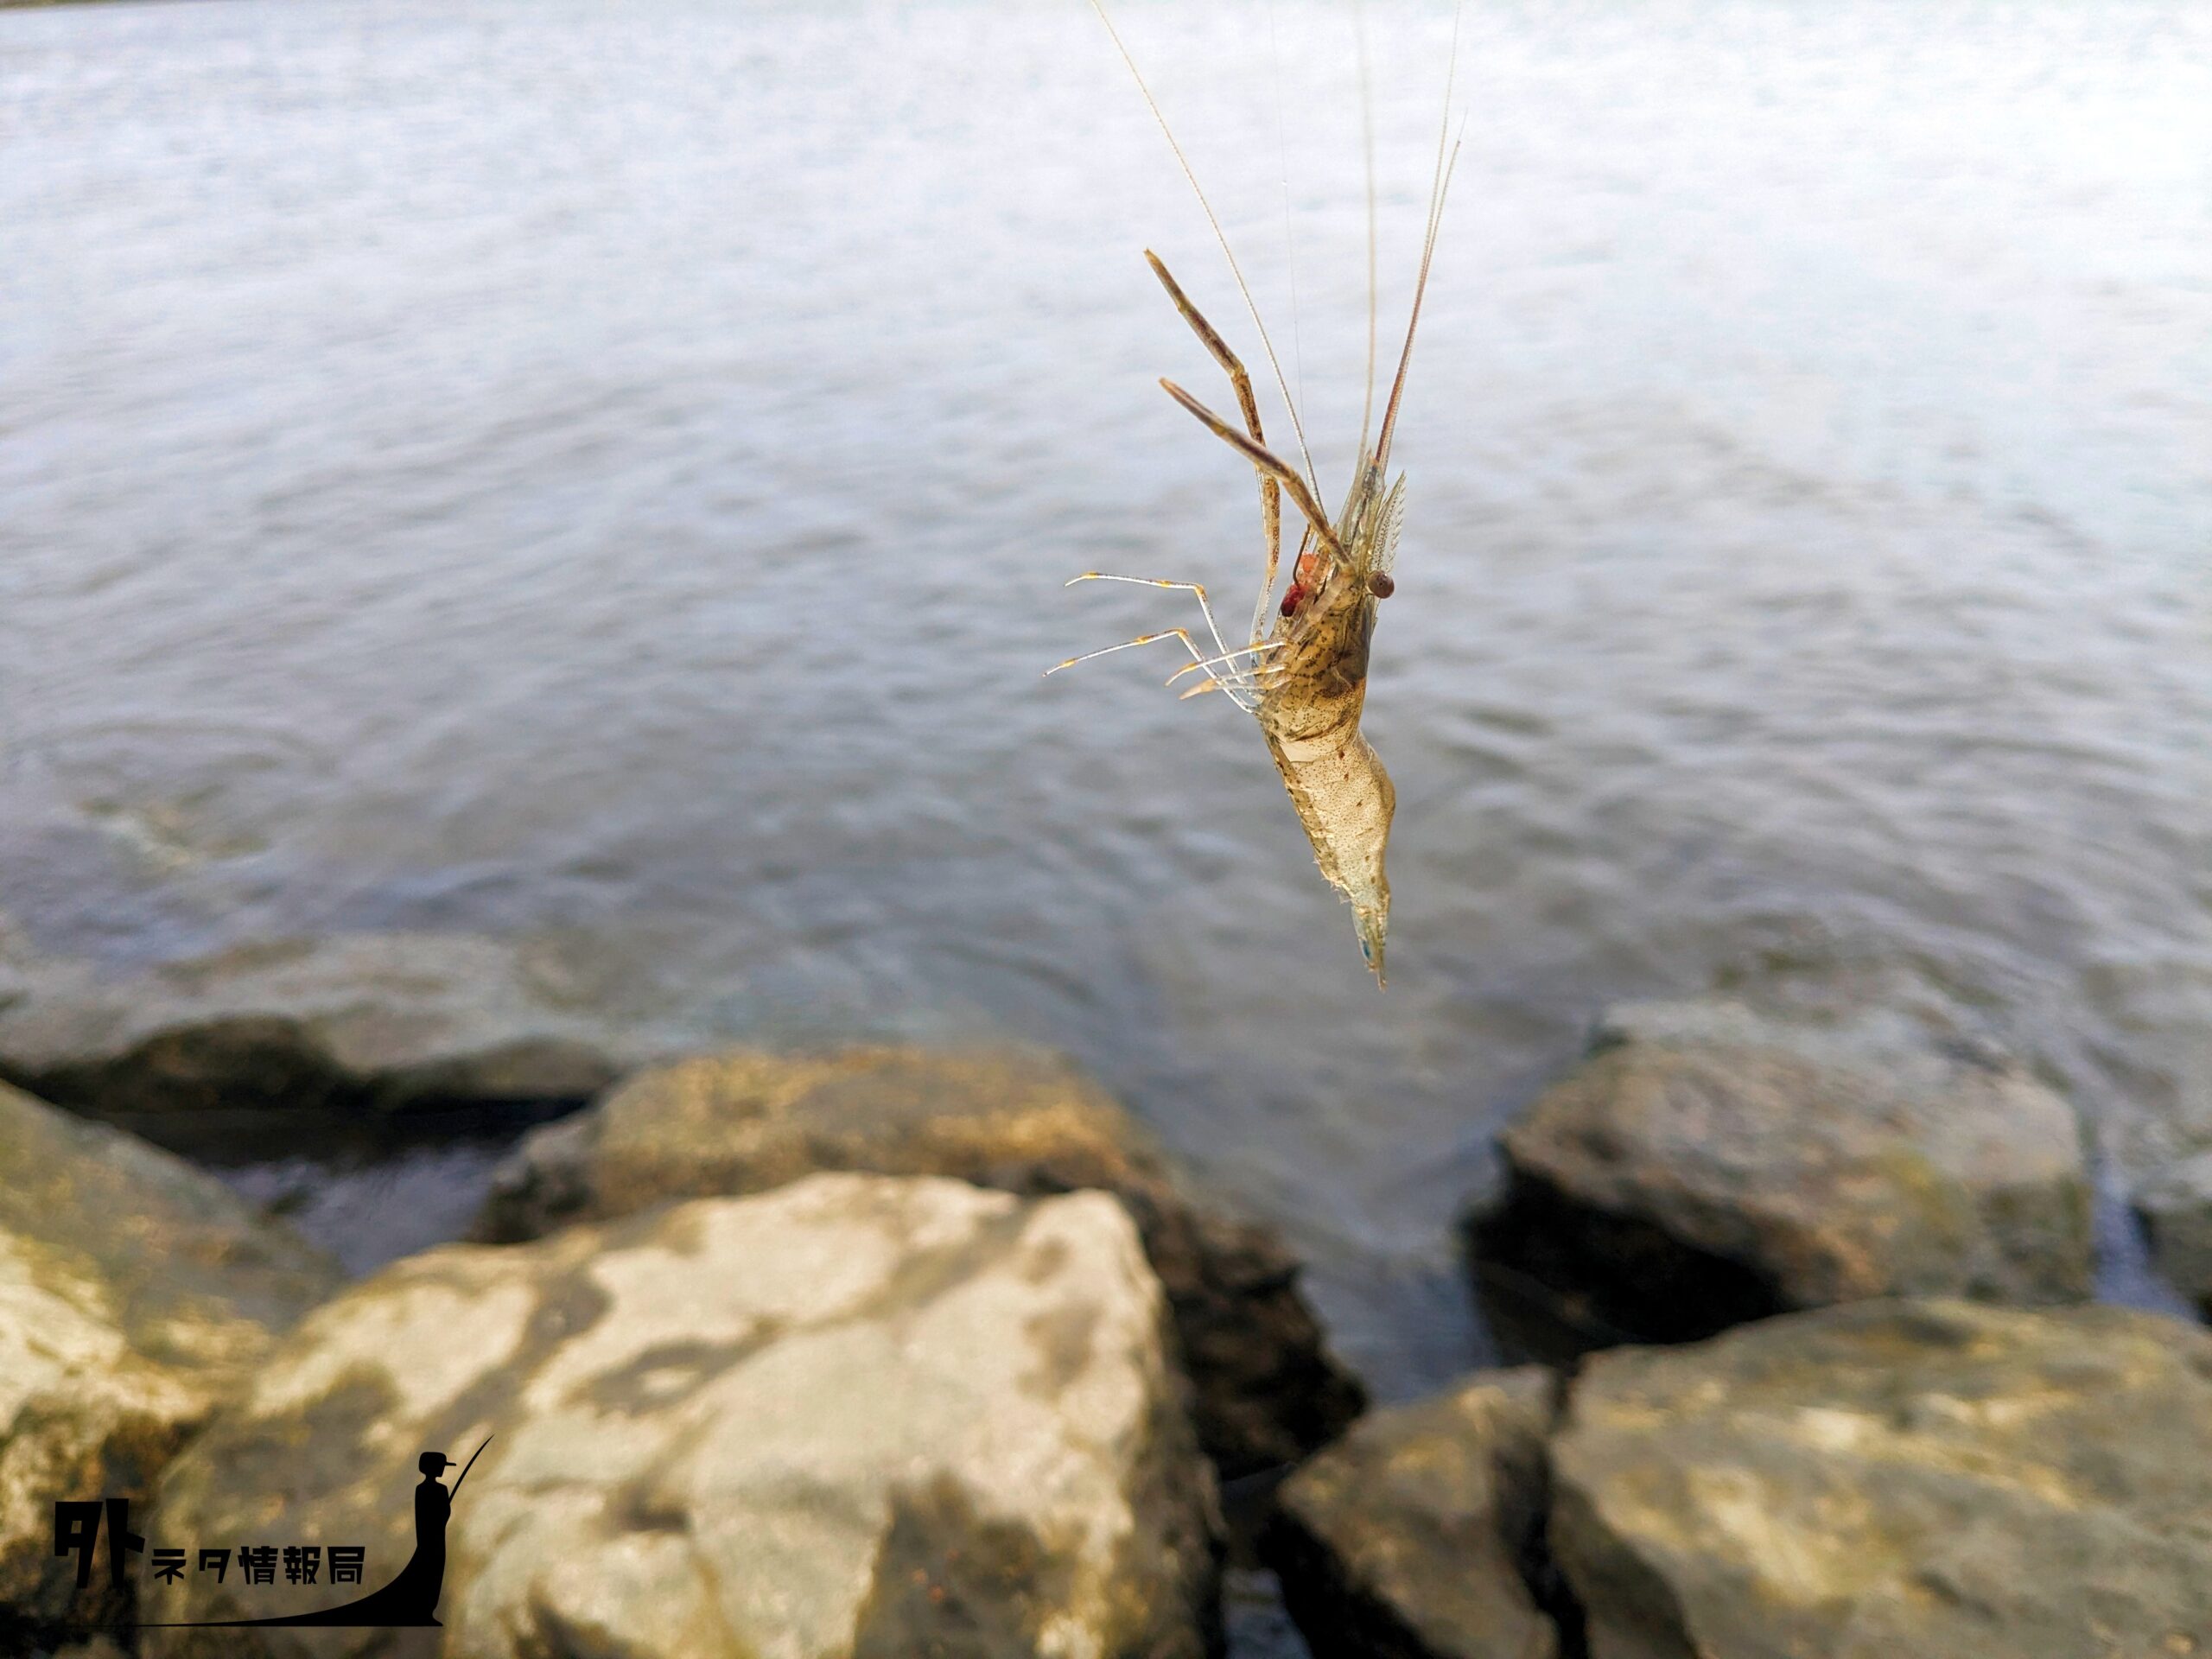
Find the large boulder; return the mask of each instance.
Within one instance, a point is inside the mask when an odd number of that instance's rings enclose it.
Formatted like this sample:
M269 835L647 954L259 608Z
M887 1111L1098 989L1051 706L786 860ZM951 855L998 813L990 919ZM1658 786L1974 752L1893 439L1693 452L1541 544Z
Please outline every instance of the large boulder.
M143 1501L179 1445L266 1354L273 1337L336 1287L337 1268L284 1227L262 1220L225 1187L172 1156L107 1126L86 1122L0 1084L0 1641L66 1620L99 1622L118 1615L124 1600L108 1595L105 1555L86 1592L74 1588L74 1560L53 1554L54 1503L115 1496Z
M1364 1405L1361 1388L1331 1357L1297 1285L1298 1263L1271 1230L1207 1209L1180 1185L1166 1160L1122 1108L1060 1057L1017 1047L960 1052L878 1046L803 1056L740 1050L690 1058L640 1072L588 1112L531 1132L497 1175L476 1236L491 1240L528 1239L569 1221L621 1216L674 1198L760 1192L823 1169L946 1176L1030 1197L1094 1188L1113 1192L1128 1208L1170 1300L1181 1349L1196 1387L1200 1439L1225 1474L1236 1476L1290 1461L1333 1437Z
M2150 1178L2137 1189L2133 1204L2149 1236L2153 1261L2160 1274L2177 1290L2212 1318L2212 1149L2193 1155Z
M81 962L21 959L0 984L0 1075L63 1105L109 1116L219 1109L311 1108L379 1112L459 1105L581 1103L666 1046L621 1031L588 1010L594 1000L576 964L550 950L519 949L467 936L394 932L247 946L115 979Z
M1503 1202L1471 1224L1476 1257L1589 1299L1599 1319L1631 1337L1691 1338L1772 1313L1891 1294L1952 1294L2036 1306L2084 1299L2092 1287L2091 1195L2078 1126L2068 1104L2018 1064L1974 1043L1936 1034L1900 1014L1786 1015L1718 1000L1628 1007L1602 1023L1591 1057L1541 1096L1502 1139L1509 1179Z
M2212 1334L2157 1315L2107 1306L2035 1312L1938 1300L1859 1303L1765 1322L1694 1348L1612 1350L1587 1362L1553 1446L1553 1551L1587 1612L1591 1659L2088 1659L2212 1652Z
M365 1546L369 1588L390 1578L410 1550L417 1453L429 1448L461 1459L493 1437L453 1503L440 1618L448 1659L620 1653L626 1659L892 1659L893 1656L1195 1659L1214 1643L1219 1524L1211 1471L1197 1451L1166 1348L1164 1300L1124 1211L1103 1193L1025 1202L960 1182L830 1173L751 1198L700 1200L515 1247L451 1246L397 1263L315 1312L168 1472L149 1536ZM356 1655L383 1651L388 1631L275 1629L147 1631L149 1656ZM236 1573L141 1594L149 1619L259 1617L331 1605L329 1586L238 1587Z
M1554 1412L1553 1374L1533 1367L1478 1374L1443 1396L1372 1412L1282 1484L1265 1542L1288 1605L1316 1659L1552 1659L1560 1651L1559 1633L1535 1592L1547 1590L1541 1541L1548 1501L1545 1441Z

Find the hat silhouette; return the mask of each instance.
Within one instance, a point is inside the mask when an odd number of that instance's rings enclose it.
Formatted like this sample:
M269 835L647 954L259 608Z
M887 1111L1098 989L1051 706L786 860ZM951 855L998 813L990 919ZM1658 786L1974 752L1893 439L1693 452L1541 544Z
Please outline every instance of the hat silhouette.
M435 1476L451 1465L451 1461L442 1453L436 1452L424 1452L418 1457L418 1469L426 1475Z

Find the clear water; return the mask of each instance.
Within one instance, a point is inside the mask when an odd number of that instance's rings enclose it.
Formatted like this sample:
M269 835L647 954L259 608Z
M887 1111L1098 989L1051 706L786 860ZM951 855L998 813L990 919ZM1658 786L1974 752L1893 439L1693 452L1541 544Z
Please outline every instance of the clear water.
M1894 970L2034 1054L2097 1126L2113 1188L2171 1144L2212 1141L2212 10L2186 3L1471 5L1461 49L1465 142L1397 451L1413 481L1399 588L1380 627L1367 725L1399 785L1390 988L1376 993L1249 721L1162 691L1169 647L1038 678L1058 658L1188 617L1180 596L1059 583L1086 568L1205 580L1242 616L1258 568L1250 476L1157 391L1158 373L1227 396L1138 257L1156 246L1233 340L1262 361L1201 216L1093 16L1077 3L776 9L565 0L239 0L0 15L0 905L44 945L130 963L264 935L408 925L587 939L615 1006L681 1011L706 1035L1020 1035L1079 1055L1212 1179L1293 1234L1342 1344L1388 1396L1426 1389L1491 1351L1452 1260L1451 1217L1495 1178L1490 1141L1607 1001L1801 968ZM1242 251L1335 493L1359 424L1364 213L1351 28L1338 7L1116 8ZM1386 340L1401 326L1436 128L1450 10L1376 3L1372 34ZM287 1164L256 1178L341 1235L392 1209ZM435 1233L484 1156L373 1174Z

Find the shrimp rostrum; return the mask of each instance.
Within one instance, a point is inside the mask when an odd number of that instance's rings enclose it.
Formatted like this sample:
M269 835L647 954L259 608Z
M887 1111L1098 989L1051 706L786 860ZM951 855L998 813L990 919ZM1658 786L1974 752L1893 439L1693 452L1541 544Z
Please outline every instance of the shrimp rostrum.
M1402 512L1404 479L1386 481L1390 447L1453 158L1440 144L1421 261L1403 348L1373 446L1363 430L1355 478L1333 521L1325 513L1309 477L1268 447L1249 373L1154 254L1145 256L1179 310L1228 375L1237 400L1241 425L1226 420L1169 379L1160 384L1178 403L1249 462L1259 476L1266 570L1246 643L1232 648L1222 635L1202 585L1086 573L1073 581L1132 581L1191 591L1200 605L1211 652L1184 629L1169 629L1065 660L1048 674L1095 657L1166 639L1179 639L1192 658L1167 683L1195 673L1203 677L1183 695L1217 690L1257 720L1325 877L1352 906L1362 954L1381 983L1391 899L1384 859L1396 800L1389 775L1360 728L1378 603L1395 590L1392 569ZM1288 587L1274 603L1281 556L1281 504L1286 496L1303 524Z

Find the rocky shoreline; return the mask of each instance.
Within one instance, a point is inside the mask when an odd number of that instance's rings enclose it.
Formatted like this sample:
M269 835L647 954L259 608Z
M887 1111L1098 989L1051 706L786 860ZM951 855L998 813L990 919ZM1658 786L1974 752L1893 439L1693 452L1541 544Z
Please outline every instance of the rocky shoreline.
M240 953L116 982L70 964L1 963L0 1173L0 1650L94 1656L382 1653L389 1631L152 1629L327 1605L327 1586L75 1579L51 1546L56 1498L127 1495L147 1539L245 1543L270 1530L363 1545L378 1581L407 1556L415 1455L489 1443L456 1512L434 1651L467 1656L1201 1656L1222 1652L1224 1568L1263 1560L1313 1654L1597 1659L2212 1653L2212 1333L2155 1313L2093 1305L2089 1159L2070 1106L2016 1059L1879 1005L1815 1010L1734 998L1624 1007L1503 1137L1504 1187L1470 1211L1464 1235L1476 1294L1512 1283L1562 1318L1520 1345L1548 1363L1471 1373L1434 1398L1376 1408L1332 1353L1281 1239L1199 1191L1112 1098L1058 1056L1026 1049L690 1050L680 1035L609 1016L556 964L484 941L394 934ZM513 1146L467 1240L410 1255L358 1281L208 1174L115 1126L210 1110L423 1120L493 1108L552 1117ZM2143 1183L2136 1203L2176 1287L2212 1305L2212 1178L2199 1158Z

